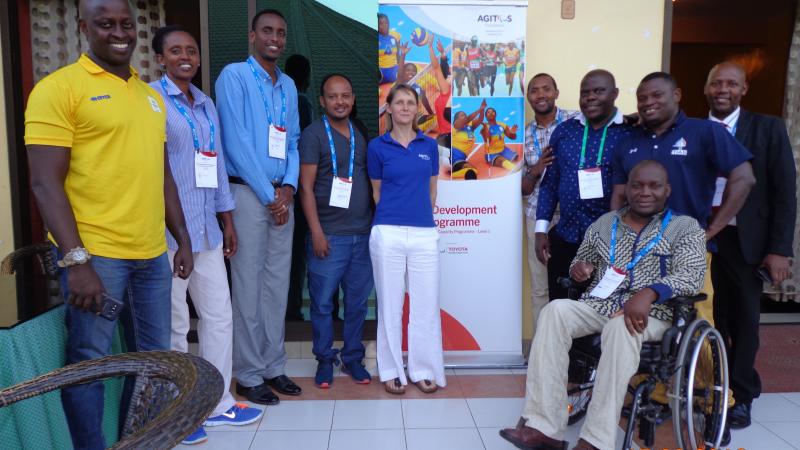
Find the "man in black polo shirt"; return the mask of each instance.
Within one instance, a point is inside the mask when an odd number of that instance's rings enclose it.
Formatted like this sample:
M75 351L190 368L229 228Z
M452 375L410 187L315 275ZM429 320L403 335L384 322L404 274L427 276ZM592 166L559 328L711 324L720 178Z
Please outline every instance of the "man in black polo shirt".
M724 62L711 68L704 90L710 110L709 119L721 123L727 131L753 153L753 170L758 182L749 194L742 208L732 221L717 235L718 252L712 263L712 280L714 288L714 319L728 346L728 359L731 376L731 387L736 404L728 413L731 429L745 428L751 424L750 412L752 400L761 394L761 382L754 366L759 343L760 298L764 284L756 273L762 268L776 285L789 277L789 258L793 253L793 236L795 227L797 203L795 187L796 174L790 142L782 119L750 112L740 108L740 103L748 88L744 70L736 63Z

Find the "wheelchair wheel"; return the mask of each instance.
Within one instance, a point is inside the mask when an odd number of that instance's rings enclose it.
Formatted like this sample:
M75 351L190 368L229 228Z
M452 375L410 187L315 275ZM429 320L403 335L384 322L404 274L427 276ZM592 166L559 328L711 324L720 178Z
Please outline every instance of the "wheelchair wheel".
M588 410L588 406L592 395L593 379L591 382L579 385L573 385L568 388L568 425L572 425L580 421L586 414Z
M691 323L683 333L676 361L676 370L672 384L671 403L676 441L677 447L694 449L709 448L719 448L723 435L727 412L729 379L727 357L723 340L719 332L706 321L699 319ZM697 369L704 347L710 349L711 361L711 379L703 379Z

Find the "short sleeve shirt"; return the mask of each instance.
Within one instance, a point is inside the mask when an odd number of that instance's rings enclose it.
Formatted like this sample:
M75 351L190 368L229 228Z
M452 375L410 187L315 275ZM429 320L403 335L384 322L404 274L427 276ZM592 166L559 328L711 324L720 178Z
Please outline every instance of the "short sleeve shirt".
M367 175L367 142L354 126L355 144L352 189L349 208L340 208L329 205L333 179L332 155L327 134L322 119L316 119L304 130L299 141L300 163L317 165L317 171L314 192L320 224L326 234L343 235L365 234L369 232L372 219L372 201L370 197L369 179ZM348 176L350 160L350 140L331 126L331 133L336 151L337 171L339 177L344 178Z
M104 70L84 54L74 63L56 71L39 82L30 94L25 115L25 145L44 145L70 148L70 163L64 187L75 217L79 235L84 245L92 255L121 259L150 259L166 252L164 185L164 145L166 138L166 108L160 95L140 79L133 69L127 81Z
M430 178L437 175L439 170L438 149L436 141L420 132L405 148L387 133L370 141L367 154L368 173L371 180L381 180L380 200L377 205L373 225L393 225L423 227L435 227L430 196Z
M614 152L613 175L613 184L626 184L631 169L642 160L655 160L664 165L667 170L672 191L667 205L677 213L691 216L696 219L703 228L707 228L718 175L727 176L737 166L752 159L752 155L721 125L707 120L689 118L681 111L677 119L671 128L658 137L647 129L638 129Z

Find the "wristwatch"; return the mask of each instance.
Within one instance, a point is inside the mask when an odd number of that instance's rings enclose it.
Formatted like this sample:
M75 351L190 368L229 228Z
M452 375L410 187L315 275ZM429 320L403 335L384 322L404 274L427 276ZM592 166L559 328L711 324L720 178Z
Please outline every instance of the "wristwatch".
M87 249L82 247L76 247L67 252L64 256L62 260L56 262L58 266L64 268L72 266L84 264L88 262L91 258L91 256Z

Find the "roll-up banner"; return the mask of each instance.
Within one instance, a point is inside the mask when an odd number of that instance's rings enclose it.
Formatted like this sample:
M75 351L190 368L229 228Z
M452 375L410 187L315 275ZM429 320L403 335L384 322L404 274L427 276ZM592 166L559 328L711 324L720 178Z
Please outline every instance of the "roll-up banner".
M378 61L381 75L379 106L381 133L385 128L386 96L396 82L408 83L420 94L418 124L425 133L439 141L440 165L438 193L434 214L440 238L441 270L440 294L445 362L446 366L509 366L523 363L521 344L522 235L521 168L523 161L524 127L524 81L526 1L485 1L433 2L395 0L380 2L378 22Z

